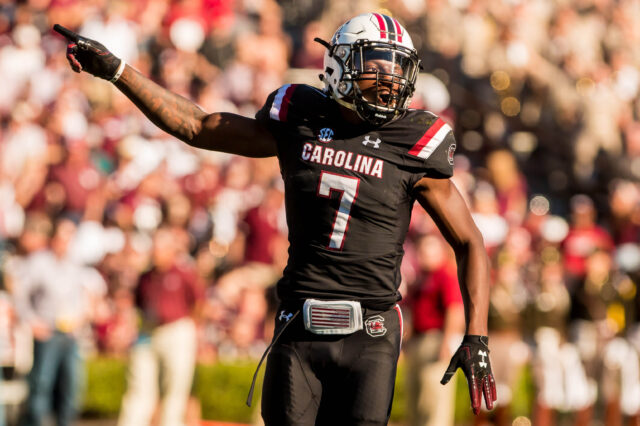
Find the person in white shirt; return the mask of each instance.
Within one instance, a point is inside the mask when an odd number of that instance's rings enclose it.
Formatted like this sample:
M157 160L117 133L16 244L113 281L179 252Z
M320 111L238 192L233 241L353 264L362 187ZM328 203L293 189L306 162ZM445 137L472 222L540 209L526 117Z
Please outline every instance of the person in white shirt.
M76 226L71 220L62 218L55 223L53 235L47 248L36 250L17 262L9 273L13 289L16 308L19 318L30 326L34 341L33 365L28 377L29 389L25 412L20 421L21 426L39 426L50 413L54 410L57 426L71 425L76 415L77 392L79 381L80 357L77 336L90 319L94 299L105 292L106 284L97 270L70 260L67 256L68 248L76 232ZM56 389L56 398L51 397Z

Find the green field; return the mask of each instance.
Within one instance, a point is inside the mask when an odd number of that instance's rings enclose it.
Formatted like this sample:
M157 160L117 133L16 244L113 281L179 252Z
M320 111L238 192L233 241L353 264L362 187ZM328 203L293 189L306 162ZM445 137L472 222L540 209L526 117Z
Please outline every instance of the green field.
M200 401L202 419L242 423L250 423L257 415L263 372L263 368L257 382L253 405L249 409L245 403L252 377L257 362L223 362L210 365L197 365L192 394ZM83 404L83 416L95 418L115 418L119 410L122 396L126 388L126 361L121 359L103 358L93 358L86 362L87 378ZM519 377L511 407L512 416L529 416L533 391L533 386L529 370L525 369ZM402 425L406 412L404 379L406 375L402 361L399 365L391 422ZM466 423L470 418L469 398L464 377L458 372L456 403L456 423Z

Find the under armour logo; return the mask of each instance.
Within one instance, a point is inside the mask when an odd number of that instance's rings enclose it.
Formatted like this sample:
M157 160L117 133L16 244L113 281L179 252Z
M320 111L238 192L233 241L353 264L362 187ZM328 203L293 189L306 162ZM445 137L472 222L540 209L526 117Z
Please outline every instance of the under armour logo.
M333 137L334 133L332 129L328 128L322 128L319 133L318 138L319 141L322 142L327 143L333 140Z
M292 318L293 314L294 313L286 313L284 309L280 312L279 321L285 320L283 321L287 322Z
M370 140L370 136L368 134L366 137L365 135L365 140L362 141L362 144L366 146L369 144L373 144L373 148L379 148L379 146L381 142L381 140L377 138L376 139L375 141Z
M479 350L478 353L482 358L482 361L479 362L479 366L483 368L486 368L488 364L485 361L485 357L487 357L487 352L485 351Z

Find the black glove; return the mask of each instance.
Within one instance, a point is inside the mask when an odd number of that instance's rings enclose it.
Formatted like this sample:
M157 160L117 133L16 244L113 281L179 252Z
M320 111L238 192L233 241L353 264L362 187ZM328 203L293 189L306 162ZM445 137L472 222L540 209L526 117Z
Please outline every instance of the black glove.
M65 37L69 42L67 46L67 58L73 70L78 73L83 70L95 76L111 81L116 74L121 63L121 60L115 56L102 44L93 40L83 37L68 29L57 24L52 28Z
M491 369L489 357L488 340L488 336L469 335L465 335L463 340L460 346L453 356L449 365L441 381L442 385L447 384L459 367L463 370L468 384L472 408L475 415L479 413L481 406L483 393L487 409L491 410L497 398L495 382Z

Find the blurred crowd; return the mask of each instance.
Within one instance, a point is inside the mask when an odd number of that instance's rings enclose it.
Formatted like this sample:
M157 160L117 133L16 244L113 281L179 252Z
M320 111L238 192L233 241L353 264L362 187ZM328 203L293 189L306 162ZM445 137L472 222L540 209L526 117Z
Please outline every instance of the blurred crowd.
M336 28L349 17L369 10L387 10L406 26L424 64L412 106L436 112L452 124L458 141L454 180L467 200L490 253L493 269L490 321L492 355L501 407L507 407L523 366L531 365L536 389L535 412L543 425L552 410L573 411L587 419L604 406L604 416L636 415L640 410L640 294L640 0L363 0L348 2L324 0L0 0L0 277L0 364L25 374L30 367L24 338L55 330L75 335L81 352L126 357L153 315L140 314L139 279L158 266L154 250L165 251L196 286L194 303L183 313L195 318L198 360L259 358L270 339L275 298L273 288L288 258L281 177L276 159L249 159L192 149L158 130L110 84L86 74L74 75L65 60L65 41L50 29L55 22L103 43L115 54L163 86L198 103L205 111L228 111L252 117L272 91L288 81L317 85L325 48L312 38L329 39ZM407 296L423 283L420 237L439 234L425 212L416 207L407 244L402 291ZM83 290L57 296L59 307L46 307L48 324L34 320L29 307L37 305L46 287L61 281L74 281ZM65 263L52 261L41 253L56 255ZM59 231L69 240L60 249ZM162 231L164 244L156 244L156 234Z

